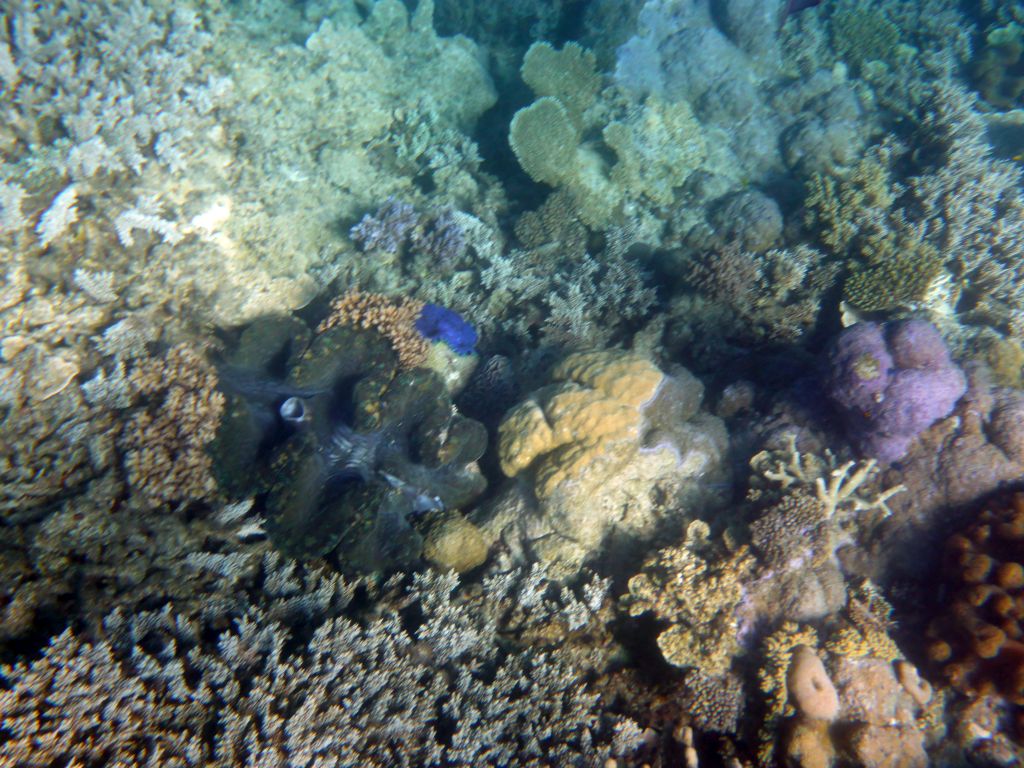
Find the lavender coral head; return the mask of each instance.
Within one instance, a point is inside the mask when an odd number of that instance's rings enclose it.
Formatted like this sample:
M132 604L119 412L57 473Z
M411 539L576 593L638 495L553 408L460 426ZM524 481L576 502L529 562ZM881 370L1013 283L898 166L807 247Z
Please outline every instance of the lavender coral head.
M919 319L886 324L860 323L842 331L829 352L826 384L828 396L842 415L849 435L863 452L882 461L891 462L903 457L916 437L938 420L949 415L966 389L966 378L950 357L948 350L934 326Z
M420 315L415 324L417 331L426 338L432 341L443 341L454 351L460 355L469 355L474 353L478 337L476 330L457 313L444 307L429 303L424 305Z

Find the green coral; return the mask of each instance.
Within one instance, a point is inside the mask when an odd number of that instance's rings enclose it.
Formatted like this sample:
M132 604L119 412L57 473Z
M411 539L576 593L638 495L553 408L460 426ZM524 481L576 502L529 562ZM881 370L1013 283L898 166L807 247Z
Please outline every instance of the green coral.
M575 43L569 43L559 52L546 43L535 43L528 51L522 67L522 77L539 98L515 114L510 125L509 143L522 168L532 179L570 193L584 222L595 229L607 226L627 202L646 207L669 206L675 192L700 165L707 153L701 128L687 102L666 102L653 97L627 110L598 100L600 81L593 54ZM602 116L617 110L625 113L612 120ZM614 155L615 161L610 164L605 158Z
M917 239L900 239L895 233L887 232L874 241L865 245L862 251L863 263L854 268L844 285L844 299L853 306L864 311L878 311L915 305L925 300L929 291L943 272L944 262L935 246Z
M993 29L986 35L985 45L978 50L969 66L969 74L975 87L989 104L1002 109L1010 109L1021 106L1024 93L1024 28L1014 22L1006 26Z
M546 42L535 42L526 53L521 70L522 78L538 97L549 96L558 100L566 109L569 115L577 125L582 124L583 112L595 102L602 80L596 69L596 59L593 53L574 42L569 42L559 51Z
M844 8L834 13L831 18L831 35L833 47L842 59L858 69L869 61L890 61L900 41L901 30L878 9L864 8Z

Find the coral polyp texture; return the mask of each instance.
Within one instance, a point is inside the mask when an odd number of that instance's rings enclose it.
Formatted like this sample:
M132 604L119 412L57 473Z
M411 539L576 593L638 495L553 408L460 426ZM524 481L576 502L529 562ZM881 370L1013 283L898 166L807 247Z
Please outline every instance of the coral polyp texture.
M571 354L553 369L550 383L510 410L499 427L498 452L503 472L531 492L534 522L527 524L529 545L543 561L555 563L567 573L577 569L587 558L599 554L607 536L651 536L663 514L653 489L678 503L692 504L701 499L709 501L713 495L700 485L703 478L720 476L727 435L720 420L700 411L704 386L683 368L669 375L640 354L609 351ZM489 524L504 528L505 516L499 512Z
M946 545L944 574L952 591L942 615L928 629L928 655L955 689L970 696L995 696L1014 706L1020 723L1024 705L1024 555L1024 492L992 501L972 524L950 538Z
M864 453L886 463L902 458L907 452L915 438L935 422L951 413L954 406L967 389L966 376L953 361L937 329L925 321L909 320L891 324L859 323L841 333L828 353L827 392L845 421L849 435Z

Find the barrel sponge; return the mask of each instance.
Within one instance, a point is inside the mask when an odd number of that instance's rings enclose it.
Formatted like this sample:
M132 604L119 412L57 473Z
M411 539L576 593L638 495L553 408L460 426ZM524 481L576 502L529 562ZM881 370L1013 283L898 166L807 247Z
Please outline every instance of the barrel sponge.
M596 468L608 469L629 460L631 452L623 442L639 449L644 407L653 401L666 377L653 363L641 356L613 351L572 354L553 370L554 383L537 391L531 398L510 411L499 427L499 458L505 475L515 476L532 465L536 468L536 491L541 498L549 496L565 482L582 479L589 474L599 483L601 478Z

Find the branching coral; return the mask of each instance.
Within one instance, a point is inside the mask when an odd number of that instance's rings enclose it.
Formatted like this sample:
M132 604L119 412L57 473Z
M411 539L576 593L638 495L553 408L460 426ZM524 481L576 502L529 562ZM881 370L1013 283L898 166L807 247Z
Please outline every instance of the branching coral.
M128 382L132 395L141 406L126 425L119 442L125 453L124 462L130 486L150 503L208 499L215 493L216 485L206 447L216 436L224 406L224 397L217 389L217 375L197 352L183 344L172 349L163 357L142 361L132 372Z
M744 594L742 582L753 571L754 561L744 547L728 555L712 559L703 557L685 544L681 546L663 549L645 562L643 570L629 580L628 593L624 600L631 615L636 616L651 610L657 618L669 622L669 627L658 636L658 645L667 662L676 666L695 668L705 675L717 677L726 673L739 650L736 609Z
M891 514L887 504L888 500L905 489L895 486L865 496L858 493L862 486L875 484L877 462L870 460L862 462L847 461L841 464L829 449L821 456L803 453L796 449L795 438L791 436L789 448L786 452L764 451L752 457L750 464L755 474L784 490L797 489L813 493L822 507L822 516L827 519L837 516L844 518L861 511L878 510L887 515Z
M366 293L353 289L332 301L330 315L318 326L318 332L322 333L339 326L349 326L378 333L387 339L403 367L414 368L424 363L428 357L429 343L415 327L424 303L408 297L393 298L373 293Z
M174 611L109 614L101 637L92 640L68 630L53 640L38 660L0 667L6 685L0 695L5 740L0 747L0 760L33 768L63 761L229 767L248 762L354 759L362 765L414 766L434 762L450 765L515 764L525 759L561 764L588 763L629 755L638 744L640 731L631 721L602 712L602 697L586 688L583 668L571 668L558 653L530 653L499 646L499 606L529 603L536 581L511 574L488 582L477 599L460 593L455 576L420 575L406 589L385 586L378 614L357 622L350 605L358 585L317 570L305 573L291 566L269 564L263 594L240 615L191 616ZM529 606L533 623L566 620L572 603L556 597ZM423 616L414 629L403 623L401 611L413 605Z

